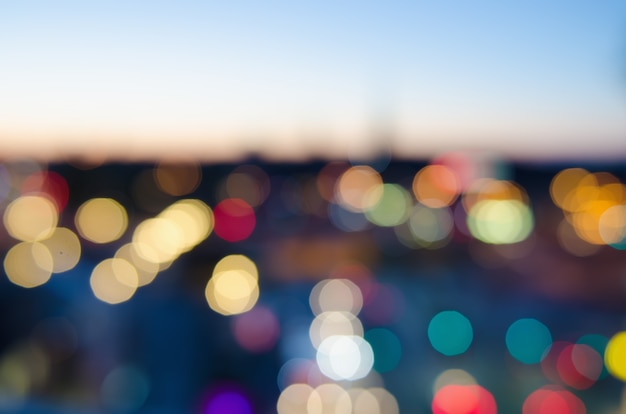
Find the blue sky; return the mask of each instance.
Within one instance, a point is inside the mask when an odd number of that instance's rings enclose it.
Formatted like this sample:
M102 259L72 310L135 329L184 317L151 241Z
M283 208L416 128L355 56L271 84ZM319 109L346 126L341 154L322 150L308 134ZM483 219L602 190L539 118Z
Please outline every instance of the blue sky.
M539 0L348 1L318 1L314 2L256 1L36 1L0 2L0 137L7 147L17 151L24 142L56 151L84 149L85 136L117 151L128 145L151 154L174 147L195 151L208 146L225 156L251 150L289 156L301 153L340 155L361 144L376 120L383 119L395 133L394 149L405 154L428 155L448 149L483 148L531 156L535 153L566 154L593 148L596 153L626 153L626 1Z

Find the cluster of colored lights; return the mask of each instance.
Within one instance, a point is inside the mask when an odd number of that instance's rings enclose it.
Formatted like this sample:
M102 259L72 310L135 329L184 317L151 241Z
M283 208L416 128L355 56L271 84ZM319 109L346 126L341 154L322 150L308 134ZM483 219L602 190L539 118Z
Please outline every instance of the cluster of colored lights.
M410 190L397 183L384 183L380 173L368 165L344 166L340 163L327 165L318 175L318 187L323 195L335 178L332 194L328 194L328 201L338 206L329 210L330 219L340 229L348 231L358 231L366 229L371 225L393 228L399 241L410 248L441 248L450 242L455 230L489 244L514 244L525 240L533 230L534 219L526 191L514 182L483 176L477 168L469 168L467 163L459 164L458 153L435 160L415 173ZM455 203L460 197L461 203Z
M363 304L359 288L349 280L334 279L320 282L311 293L311 307L317 315L310 327L311 342L317 350L317 365L308 364L304 381L289 381L281 394L277 407L279 413L318 412L320 404L331 412L359 413L364 412L397 412L397 404L392 394L382 388L378 388L386 397L389 411L379 411L375 408L360 408L355 397L368 389L353 385L353 381L373 374L374 358L384 360L386 355L395 354L390 370L398 364L400 352L398 339L386 329L376 328L362 336L363 326L352 312ZM525 318L513 322L507 330L505 341L509 354L520 363L526 365L539 365L545 377L552 385L545 385L527 395L523 404L523 413L550 412L568 414L579 414L587 412L584 402L568 389L582 390L590 387L606 375L606 368L616 376L624 375L626 355L623 350L626 334L617 334L611 341L601 335L585 334L575 343L560 341L554 342L549 329L537 319ZM459 414L466 413L497 414L496 401L492 393L477 383L472 375L461 369L450 369L441 373L434 382L432 405L433 414ZM427 334L433 348L445 356L455 356L467 352L473 340L473 330L470 320L458 311L442 311L434 316L429 323ZM386 342L381 347L372 347L369 342ZM323 377L339 382L324 382ZM381 352L372 352L372 348L378 348ZM330 312L338 314L322 316ZM317 376L310 373L318 372Z
M586 407L583 401L567 388L575 390L586 390L610 373L622 380L626 380L626 333L620 332L610 339L598 334L587 334L582 336L574 343L563 341L553 341L550 331L544 324L535 319L526 318L517 320L508 327L505 340L509 354L520 363L527 365L539 364L542 373L550 385L545 385L529 394L524 401L522 412L526 414L548 412L568 414L586 413ZM496 404L493 395L483 387L479 386L470 374L462 370L449 370L443 372L435 382L432 409L434 413L448 414L473 413L497 413ZM473 337L471 324L466 317L455 311L444 311L432 317L428 329L428 336L432 346L439 352L447 356L463 354L470 346Z
M177 260L206 241L212 234L235 249L252 235L262 222L258 211L270 197L271 191L280 191L284 209L326 219L346 234L387 227L402 245L412 249L440 249L455 240L474 239L488 245L515 245L529 238L536 222L527 192L516 182L492 177L455 155L434 160L410 176L412 184L384 182L382 173L371 166L330 162L316 174L302 179L285 179L272 189L276 182L257 166L238 166L219 183L214 207L192 195L203 181L199 165L157 164L150 172L149 179L158 192L149 192L144 184L135 191L162 208L152 208L150 217L132 216L120 200L109 197L88 198L75 211L72 228L61 226L71 190L62 176L32 163L26 169L7 166L0 169L3 222L7 234L19 242L8 249L4 259L4 270L10 282L29 289L45 284L55 274L69 271L78 265L84 249L115 245L114 253L91 268L90 285L95 298L113 305L130 300L140 287L148 286ZM392 285L379 284L363 264L344 265L313 286L308 304L314 316L307 331L314 358L285 358L278 380L280 392L276 405L277 413L399 413L398 399L386 388L382 376L397 369L406 350L391 326L399 305ZM523 413L583 414L588 409L576 393L590 388L609 374L626 382L626 331L609 338L598 334L583 334L576 342L554 341L550 330L537 319L523 318L510 324L503 339L509 356L523 366L535 366L544 378L527 396L521 408ZM556 235L564 250L576 256L589 256L605 245L621 251L626 248L626 186L610 173L590 173L579 168L563 170L552 179L549 195L564 214ZM265 277L261 264L242 254L229 254L219 258L205 284L204 297L210 309L230 318L230 333L242 350L261 355L278 348L284 331L279 314L263 300L260 285ZM495 414L498 410L494 394L465 370L447 368L435 379L430 407L435 414ZM468 352L477 334L469 318L456 310L445 310L433 316L423 334L438 353L451 358ZM146 400L150 384L142 372L131 366L120 366L109 372L102 385L102 398L111 409L136 410ZM203 409L208 413L228 412L247 414L254 412L249 396L238 387L225 387L210 394ZM24 395L38 382L35 374L21 382L19 376L11 381L17 394ZM6 357L21 361L39 358L37 351ZM267 217L280 219L283 212L267 207ZM125 400L121 383L135 388ZM352 273L368 273L367 277L350 277ZM0 360L0 379L4 376Z
M59 206L52 201L50 197L36 193L27 193L18 196L8 204L4 212L4 222L7 233L20 242L9 249L4 260L4 267L8 278L14 283L21 286L30 288L42 285L48 281L53 273L61 273L74 267L79 261L81 247L77 236L69 229L62 227L57 227L59 220Z
M68 184L58 173L47 171L36 162L24 164L19 163L2 170L5 175L4 200L6 204L3 220L7 233L21 242L8 250L4 260L4 268L9 280L20 286L32 288L46 283L53 273L61 273L72 269L78 264L81 254L81 245L78 235L89 243L104 245L116 242L126 234L130 220L125 207L113 198L91 198L79 206L74 217L75 232L65 227L57 227L69 196ZM219 237L230 242L243 240L250 235L255 225L254 211L243 199L228 198L218 203L214 211L202 201L195 199L179 199L165 208L156 216L139 222L133 232L131 241L119 247L113 258L106 259L97 264L92 271L90 282L94 294L98 299L111 304L121 303L130 299L139 287L150 284L159 272L165 270L182 254L189 251L208 237L214 230ZM152 171L153 184L164 194L179 197L194 192L201 180L201 168L197 165L158 164ZM222 311L236 314L248 310L255 301L238 311Z
M575 255L586 256L596 252L598 246L607 245L619 250L626 249L626 186L614 175L604 172L591 173L581 168L571 168L560 171L553 179L550 188L550 194L554 203L562 210L564 218L559 229L559 241L565 249Z
M92 273L91 280L91 286L95 296L105 302L113 304L123 302L131 298L139 287L147 285L153 281L159 271L166 269L183 253L188 251L207 238L213 228L213 218L210 207L198 200L184 199L173 204L167 208L156 217L147 219L138 224L132 236L132 242L124 245L117 250L114 258L106 259L98 264ZM87 222L98 221L99 216Z
M277 405L278 414L323 413L352 414L398 414L399 410L396 400L388 391L383 388L373 387L369 388L355 387L348 390L335 383L325 383L314 388L307 384L292 384L281 393Z
M359 315L369 319L368 313L379 313L377 300L388 291L372 279L367 270L357 265L344 265L334 271L336 277L318 282L310 291L309 304L314 317L309 326L308 338L315 352L314 359L292 358L284 364L279 375L279 386L282 390L276 407L279 414L328 412L347 413L399 413L398 404L393 394L385 388L380 373L392 371L398 366L403 351L399 338L391 331L383 327L373 328L366 331ZM385 324L390 322L393 316L382 313L382 318L378 321ZM344 277L352 276L353 280Z
M321 282L315 286L311 294L311 306L316 316L310 328L310 336L312 344L317 350L316 358L318 366L323 374L335 380L354 380L366 377L372 369L374 361L373 351L370 344L363 338L363 327L357 315L361 308L363 299L359 288L352 282L346 279L334 279Z

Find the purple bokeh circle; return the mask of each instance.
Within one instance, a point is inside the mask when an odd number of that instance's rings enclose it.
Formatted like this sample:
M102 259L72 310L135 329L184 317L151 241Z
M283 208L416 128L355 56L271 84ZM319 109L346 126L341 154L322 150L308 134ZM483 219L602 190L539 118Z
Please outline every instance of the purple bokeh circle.
M206 414L222 414L226 413L233 414L253 414L251 403L248 400L242 393L231 389L232 390L225 390L215 393L209 400L206 405L204 412Z

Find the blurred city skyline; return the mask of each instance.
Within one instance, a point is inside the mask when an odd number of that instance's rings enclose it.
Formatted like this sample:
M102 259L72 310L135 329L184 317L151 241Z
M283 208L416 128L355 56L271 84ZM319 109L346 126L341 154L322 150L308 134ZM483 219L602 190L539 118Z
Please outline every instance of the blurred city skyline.
M450 150L487 150L512 159L618 159L626 154L626 77L624 73L626 51L626 3L616 0L600 2L577 1L477 2L356 2L301 4L184 1L175 3L143 1L132 2L27 1L0 5L0 151L5 158L22 156L61 160L71 156L104 156L122 161L178 157L207 161L233 160L255 154L268 160L361 157L386 149L399 158L426 158Z

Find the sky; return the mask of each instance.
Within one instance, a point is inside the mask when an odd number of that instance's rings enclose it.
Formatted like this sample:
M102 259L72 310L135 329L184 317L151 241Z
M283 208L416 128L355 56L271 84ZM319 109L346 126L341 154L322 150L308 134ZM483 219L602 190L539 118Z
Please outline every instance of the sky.
M148 159L177 156L207 160L228 159L254 154L270 159L360 156L388 148L398 157L428 157L450 150L492 151L511 158L626 157L626 2L622 0L502 0L326 1L304 2L232 0L227 2L186 0L35 1L0 1L0 156L38 156L52 159L72 155L105 154L111 158Z

